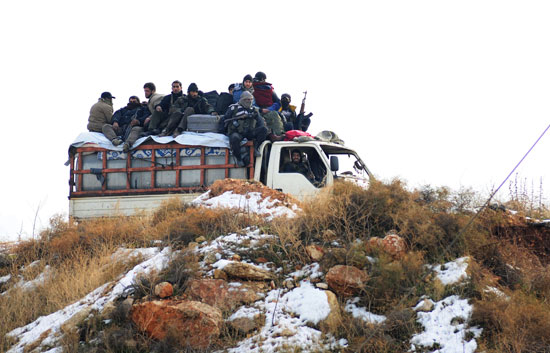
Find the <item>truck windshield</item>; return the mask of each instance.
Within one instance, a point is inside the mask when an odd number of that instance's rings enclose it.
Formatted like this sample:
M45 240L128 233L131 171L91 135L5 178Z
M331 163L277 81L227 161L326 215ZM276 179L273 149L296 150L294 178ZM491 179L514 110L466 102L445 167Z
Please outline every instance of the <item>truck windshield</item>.
M369 179L370 172L364 163L354 152L347 149L339 149L332 146L321 146L327 157L330 162L331 157L334 156L338 158L338 162L339 166L338 171L335 172L336 177L348 177L360 179Z

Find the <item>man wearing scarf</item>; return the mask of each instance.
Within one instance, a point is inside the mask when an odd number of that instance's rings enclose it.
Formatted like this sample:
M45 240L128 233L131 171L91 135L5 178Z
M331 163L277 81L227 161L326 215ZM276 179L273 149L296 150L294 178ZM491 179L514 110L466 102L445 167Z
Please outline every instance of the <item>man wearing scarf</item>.
M254 141L255 151L257 157L260 153L257 148L266 140L267 130L264 120L259 113L258 108L253 107L253 95L246 91L242 93L238 104L231 105L223 117L220 122L220 129L226 132L227 136L229 137L231 149L239 167L247 166L250 162L249 155L241 156L241 142L244 138Z
M143 129L143 124L145 120L150 114L149 110L146 105L142 105L138 97L136 96L130 96L127 106L118 110L113 114L112 123L103 125L102 130L103 133L116 147L124 141L123 150L126 153L138 138Z

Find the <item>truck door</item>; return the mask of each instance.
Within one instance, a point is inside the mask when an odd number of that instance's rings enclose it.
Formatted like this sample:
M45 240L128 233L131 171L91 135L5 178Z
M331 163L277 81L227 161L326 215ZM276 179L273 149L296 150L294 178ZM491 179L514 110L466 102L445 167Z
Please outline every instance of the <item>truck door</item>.
M324 186L326 182L327 172L327 166L316 149L312 147L308 147L301 145L287 147L281 147L280 152L278 166L273 165L272 172L272 188L291 194L301 199L308 196L312 196L318 192L320 187ZM271 159L275 162L275 158Z

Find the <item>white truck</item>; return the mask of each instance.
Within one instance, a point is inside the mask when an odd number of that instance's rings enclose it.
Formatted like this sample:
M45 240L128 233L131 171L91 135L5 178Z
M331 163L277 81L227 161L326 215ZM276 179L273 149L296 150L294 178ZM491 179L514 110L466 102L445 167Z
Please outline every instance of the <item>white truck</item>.
M200 134L186 132L175 139L168 137L156 137L136 141L137 146L128 153L124 153L110 144L100 133L91 138L78 138L69 150L70 179L69 206L69 215L76 219L81 219L119 215L133 215L140 211L155 209L164 200L176 196L188 203L207 189L214 181L225 178L254 179L273 189L292 194L300 200L316 194L323 187L332 185L338 178L351 180L367 185L372 174L355 151L341 144L312 140L303 142L285 141L275 142L265 141L260 147L261 156L254 157L251 141L242 147L250 156L251 163L244 167L237 167L224 136L210 133ZM310 172L315 176L314 181L299 173L284 172L284 165L291 161L291 150L299 150ZM96 133L85 133L89 136Z

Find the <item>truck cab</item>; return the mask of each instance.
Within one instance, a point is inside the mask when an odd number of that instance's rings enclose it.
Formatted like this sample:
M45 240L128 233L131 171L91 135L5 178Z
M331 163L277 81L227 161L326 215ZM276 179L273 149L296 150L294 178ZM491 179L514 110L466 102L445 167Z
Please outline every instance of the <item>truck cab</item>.
M297 143L292 141L274 142L265 141L260 147L261 158L256 158L254 179L259 181L271 188L291 194L300 199L304 199L315 195L323 187L334 184L335 179L342 179L351 180L360 184L367 185L371 174L367 167L354 150L338 144L313 140L305 142ZM301 173L285 171L285 165L292 162L292 152L297 150L301 153L301 161L308 169L309 178Z

